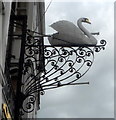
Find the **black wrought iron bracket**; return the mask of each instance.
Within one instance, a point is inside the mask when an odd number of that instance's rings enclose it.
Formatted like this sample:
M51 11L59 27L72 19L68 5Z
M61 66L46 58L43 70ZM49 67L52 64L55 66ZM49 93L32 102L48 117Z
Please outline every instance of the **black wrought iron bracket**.
M105 40L101 40L99 45L91 46L93 45L79 45L73 46L75 45L65 46L60 46L42 45L41 42L41 37L45 37L43 36L39 37L35 36L32 36L28 34L27 39L25 43L25 48L23 69L22 76L22 87L21 85L22 90L20 94L21 97L22 95L22 100L20 105L21 107L20 111L20 115L24 115L24 112L29 113L33 111L34 110L34 106L36 99L36 94L40 92L42 96L45 92L45 90L52 89L68 85L72 85L89 84L89 82L77 82L79 81L81 77L85 75L92 65L94 60L94 56L95 52L100 52L100 51L105 49L106 42Z
M45 91L45 90L57 88L70 85L78 85L89 84L89 82L77 82L82 78L80 77L84 76L91 67L94 61L94 59L95 53L105 49L106 44L106 40L101 40L99 44L94 46L92 45L74 45L66 46L62 45L56 46L46 45L45 46L43 37L47 37L50 35L42 35L32 31L27 30L27 16L21 16L23 15L19 16L11 16L12 24L10 25L12 29L10 29L12 34L9 34L9 39L11 40L17 38L17 37L21 39L21 47L19 61L19 65L18 63L19 68L18 75L17 88L15 106L15 119L19 119L20 118L27 113L27 114L33 112L35 105L35 104L37 100L36 99L39 94L44 95ZM19 28L21 28L21 34L22 35L18 34L19 35L13 34L13 31L14 27ZM36 34L39 36L34 36L29 33L31 32ZM10 66L10 62L8 62L9 64Z

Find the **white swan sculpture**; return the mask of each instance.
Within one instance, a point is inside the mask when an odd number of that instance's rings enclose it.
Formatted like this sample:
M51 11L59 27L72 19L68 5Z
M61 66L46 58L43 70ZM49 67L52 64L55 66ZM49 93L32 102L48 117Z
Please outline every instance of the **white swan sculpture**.
M48 37L49 41L51 45L96 45L97 43L97 41L95 37L83 27L82 22L84 22L90 24L92 23L90 23L88 18L80 18L77 22L78 27L71 22L63 20L52 24L51 27L57 31L59 32L54 34L50 37Z

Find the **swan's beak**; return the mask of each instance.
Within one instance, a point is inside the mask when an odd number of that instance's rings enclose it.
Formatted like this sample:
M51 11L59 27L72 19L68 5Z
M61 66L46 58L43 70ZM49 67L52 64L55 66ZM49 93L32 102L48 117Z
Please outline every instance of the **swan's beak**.
M87 20L86 18L86 22L90 24L91 24L91 23L88 18Z

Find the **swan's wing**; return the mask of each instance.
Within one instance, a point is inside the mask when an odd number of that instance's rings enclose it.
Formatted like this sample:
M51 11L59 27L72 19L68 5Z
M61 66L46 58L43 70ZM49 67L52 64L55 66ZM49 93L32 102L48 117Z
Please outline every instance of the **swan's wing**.
M67 44L67 45L72 44L90 44L90 42L89 38L87 38L79 28L71 22L63 20L62 21L58 21L58 22L52 24L51 27L57 31L59 32L52 35L54 36L51 38L49 38L49 40L50 44L54 45L58 45Z
M64 33L68 34L71 34L76 32L76 34L80 35L78 34L82 34L82 33L78 27L71 22L64 20L60 21L59 21L52 24L51 27L60 33L64 34L62 33L66 34Z
M48 38L48 39L51 45L72 45L85 44L89 44L88 39L87 37L83 36L79 36L79 37L66 34L58 33L56 33L52 35L53 36Z
M55 35L54 33L52 37L48 37L49 43L52 45L69 45L73 44L68 41L66 41L68 40L63 37L67 37L65 35L61 36L63 35L59 35L59 33L55 33Z

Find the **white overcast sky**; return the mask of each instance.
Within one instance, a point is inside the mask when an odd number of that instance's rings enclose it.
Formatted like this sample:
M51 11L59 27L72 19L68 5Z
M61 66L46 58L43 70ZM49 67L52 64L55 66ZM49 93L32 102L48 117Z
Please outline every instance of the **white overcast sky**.
M41 97L41 102L40 109L38 113L38 117L41 118L113 118L114 116L114 0L79 0L81 1L75 0L62 0L64 2L59 2L60 0L53 0L53 1L50 6L45 15L46 15L46 34L51 34L55 32L52 28L48 26L55 22L61 20L67 20L72 22L75 24L80 17L85 17L89 18L92 23L92 24L86 26L89 31L94 32L100 32L100 35L97 37L98 41L98 45L101 39L105 39L107 42L106 48L105 50L95 54L95 59L94 63L88 72L80 80L80 82L85 81L89 81L90 85L71 86L60 88L54 90L50 90L46 91L45 95ZM46 7L47 7L50 1L51 0L47 0L46 3Z

